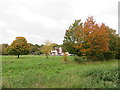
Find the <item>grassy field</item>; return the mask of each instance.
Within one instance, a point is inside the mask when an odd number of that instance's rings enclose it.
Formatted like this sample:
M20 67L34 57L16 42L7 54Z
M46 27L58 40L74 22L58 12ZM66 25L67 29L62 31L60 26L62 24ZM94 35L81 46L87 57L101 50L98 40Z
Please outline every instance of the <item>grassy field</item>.
M49 59L47 59L43 56L29 56L25 55L27 56L22 56L18 59L17 60L16 56L3 56L2 59L2 66L3 74L2 72L3 78L2 76L3 82L3 87L6 88L116 88L119 86L118 83L118 60L115 60L94 62L80 63L81 64L76 63L73 59L75 57L70 56L68 57L68 61L66 62L63 61L63 57L61 56L50 56Z

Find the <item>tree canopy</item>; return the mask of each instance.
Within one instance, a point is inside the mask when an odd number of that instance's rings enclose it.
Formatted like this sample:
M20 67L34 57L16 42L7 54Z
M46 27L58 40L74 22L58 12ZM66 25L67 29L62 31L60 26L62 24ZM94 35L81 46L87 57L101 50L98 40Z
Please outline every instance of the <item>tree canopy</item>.
M94 21L93 17L88 17L86 21L83 23L82 24L81 20L75 20L75 22L70 26L68 30L66 30L66 31L63 43L64 43L64 47L65 46L67 51L71 53L79 56L83 56L84 55L88 57L86 58L92 59L96 59L99 54L103 52L107 52L109 49L108 44L109 46L109 40L110 40L108 36L110 34L108 33L109 27L105 26L105 24L101 23L103 24L99 25Z
M23 37L16 37L16 41L15 39L10 46L8 48L8 53L14 55L18 55L18 59L19 57L19 55L25 55L29 53L29 46L26 39Z
M53 45L48 39L46 42L45 40L45 45L41 47L41 52L46 55L47 60L49 55L50 54L53 47Z
M7 47L10 45L6 44L1 44L0 47L0 54L3 55L7 55L8 54L7 51Z

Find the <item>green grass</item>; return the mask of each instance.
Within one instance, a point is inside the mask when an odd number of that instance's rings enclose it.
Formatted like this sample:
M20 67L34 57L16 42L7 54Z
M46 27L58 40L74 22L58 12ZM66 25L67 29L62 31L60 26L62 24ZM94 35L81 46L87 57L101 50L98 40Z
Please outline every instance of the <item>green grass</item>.
M115 60L94 62L80 63L81 64L76 63L73 59L74 57L69 56L67 62L64 62L62 56L50 56L49 59L47 59L43 56L29 56L25 55L27 56L20 56L19 60L18 58L17 60L16 56L3 56L2 59L2 66L3 74L2 72L3 78L3 83L2 81L3 87L4 88L116 88L119 86L118 83L118 60Z

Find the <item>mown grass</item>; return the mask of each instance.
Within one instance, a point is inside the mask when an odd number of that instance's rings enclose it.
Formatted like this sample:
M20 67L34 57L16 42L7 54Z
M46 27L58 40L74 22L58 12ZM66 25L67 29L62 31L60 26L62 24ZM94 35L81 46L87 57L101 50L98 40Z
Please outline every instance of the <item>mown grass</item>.
M50 56L49 59L47 59L43 56L29 56L25 55L27 56L22 56L18 59L17 60L16 56L3 56L2 59L2 66L3 74L2 72L3 80L3 88L118 88L119 85L118 84L119 79L118 78L118 60L114 60L106 61L79 63L81 64L76 63L73 59L75 57L70 56L68 57L68 61L66 62L63 61L63 57L61 56Z

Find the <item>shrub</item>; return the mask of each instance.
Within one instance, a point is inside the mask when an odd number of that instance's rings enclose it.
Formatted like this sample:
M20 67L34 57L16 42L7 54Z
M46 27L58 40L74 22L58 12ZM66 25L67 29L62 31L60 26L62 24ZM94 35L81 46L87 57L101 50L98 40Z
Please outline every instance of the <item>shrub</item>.
M120 48L119 50L118 48L117 53L115 57L116 59L120 59Z
M87 60L88 59L84 56L78 57L80 56L76 56L75 55L74 60L79 63L82 62L86 62Z
M100 84L99 88L108 88L108 87L112 88L112 87L116 88L120 85L118 85L119 81L118 75L119 76L118 72L118 68L114 67L116 68L108 68L110 69L105 68L108 70L104 70L103 68L98 69L96 68L97 69L92 69L87 72L86 71L83 77L87 78L86 84L87 82L88 84L88 81L95 84L94 85L94 86L98 86L98 84Z
M95 60L108 60L115 59L116 52L110 51L107 52L95 54L96 58Z
M35 51L34 54L36 55L40 55L40 52L39 51Z
M104 56L106 60L114 59L115 58L115 54L117 53L110 51L105 53L104 52Z
M96 54L97 61L98 60L106 60L106 58L103 53L98 53L100 54Z

